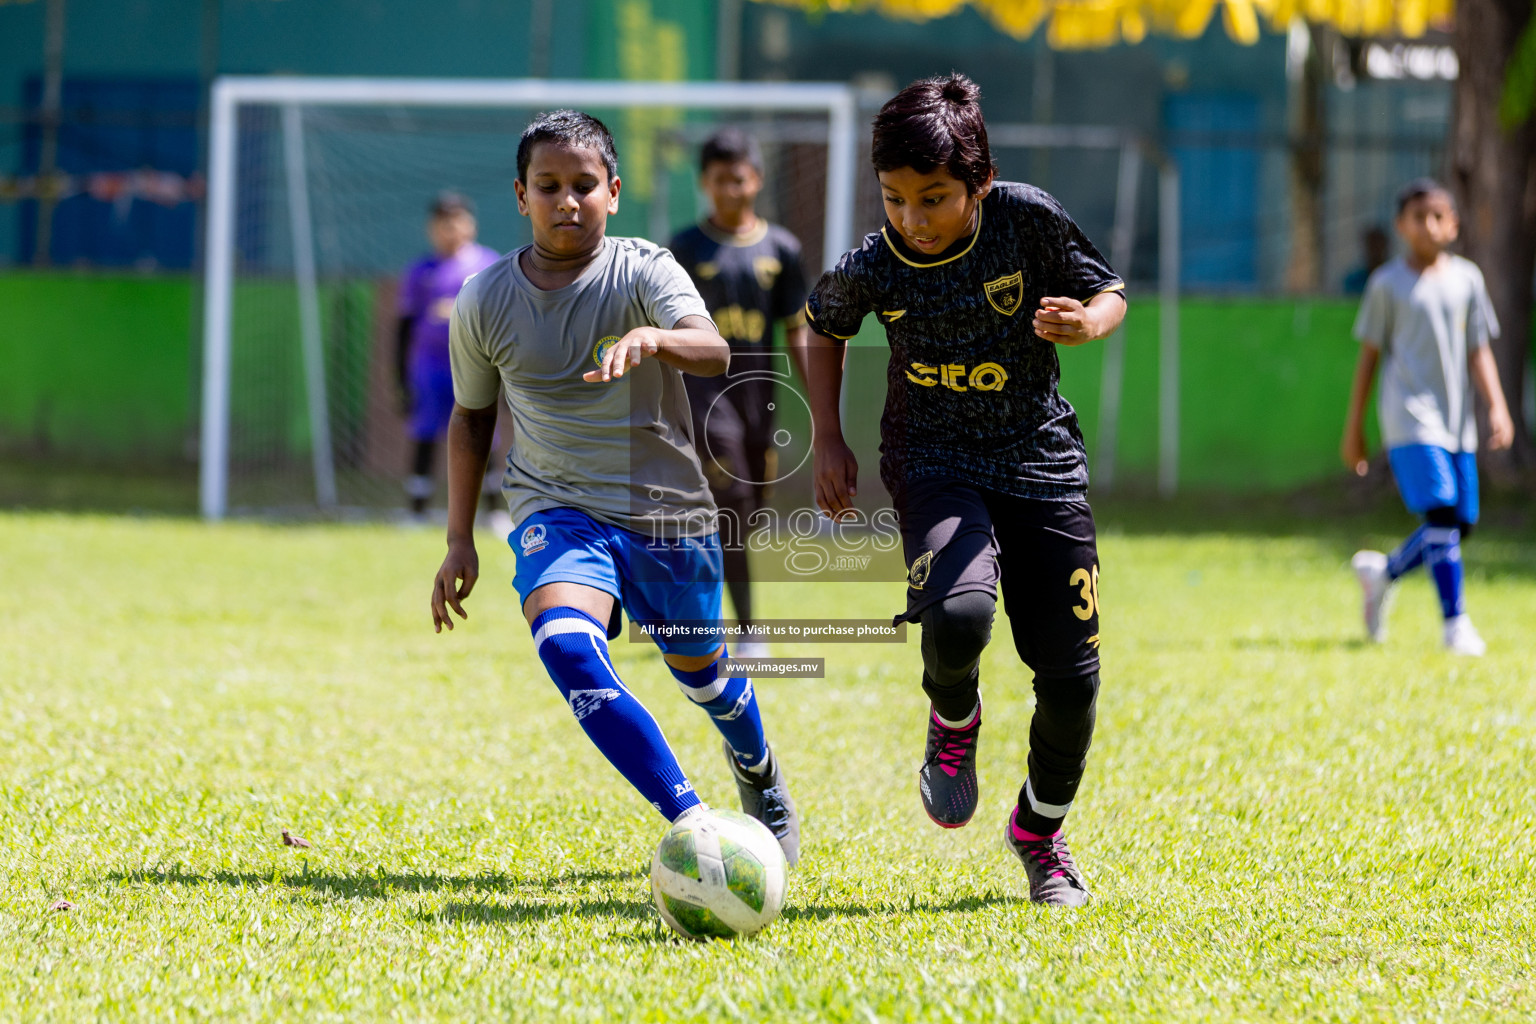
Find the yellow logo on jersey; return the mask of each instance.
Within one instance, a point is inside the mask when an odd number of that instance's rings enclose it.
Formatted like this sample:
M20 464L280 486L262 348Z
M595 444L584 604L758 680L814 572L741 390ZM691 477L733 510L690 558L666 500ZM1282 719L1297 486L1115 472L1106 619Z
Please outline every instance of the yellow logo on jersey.
M710 280L719 275L719 265L713 262L701 262L695 267L695 272L700 280Z
M770 256L758 256L753 258L753 269L760 287L765 290L771 289L777 276L782 272L782 264L778 259Z
M962 392L972 389L980 391L1001 391L1008 378L1006 370L995 362L982 363L969 370L962 364L929 365L913 362L905 375L909 381L927 387L942 385L953 391Z
M712 315L720 334L725 338L755 344L761 341L768 326L766 317L760 310L748 309L734 305L715 311Z
M933 555L933 551L925 551L916 558L909 569L908 584L911 589L922 590L931 573Z
M1007 316L1013 316L1022 305L1023 298L1022 275L1021 271L984 283L984 289L987 300L997 311Z
M607 353L617 342L621 340L619 336L607 336L602 338L595 344L593 352L593 360L595 364L601 366Z

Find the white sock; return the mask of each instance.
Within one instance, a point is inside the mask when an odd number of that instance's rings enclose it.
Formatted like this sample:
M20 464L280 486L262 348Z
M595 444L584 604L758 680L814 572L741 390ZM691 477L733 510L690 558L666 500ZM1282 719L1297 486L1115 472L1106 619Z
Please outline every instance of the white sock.
M757 775L762 776L768 773L771 763L771 751L768 751L756 765L748 766L743 766L745 771Z
M945 727L953 729L963 729L972 725L978 719L981 706L979 698L977 704L963 719L956 721L947 720L934 711L934 717Z

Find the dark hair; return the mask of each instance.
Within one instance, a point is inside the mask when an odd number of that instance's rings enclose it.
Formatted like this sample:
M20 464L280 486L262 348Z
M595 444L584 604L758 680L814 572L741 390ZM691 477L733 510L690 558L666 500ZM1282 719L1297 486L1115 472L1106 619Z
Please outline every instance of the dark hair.
M618 162L612 134L602 121L586 113L568 109L564 109L540 114L522 133L517 152L517 178L526 183L526 175L535 145L549 143L574 148L589 148L595 150L602 159L610 180L618 175Z
M719 130L706 140L700 150L699 169L702 174L712 162L735 163L745 161L760 173L762 169L761 153L756 140L737 127L726 127Z
M1396 197L1396 208L1399 216L1403 213L1408 205L1415 200L1433 194L1444 194L1454 207L1454 199L1448 189L1435 179L1426 176L1413 179L1400 189Z
M473 216L475 211L473 204L468 198L460 193L449 190L445 190L438 193L429 207L429 216L433 218L440 218L462 213Z
M942 166L974 195L995 171L981 109L979 87L965 75L953 72L949 77L922 79L906 87L882 107L873 122L872 161L877 172L909 167L924 175Z

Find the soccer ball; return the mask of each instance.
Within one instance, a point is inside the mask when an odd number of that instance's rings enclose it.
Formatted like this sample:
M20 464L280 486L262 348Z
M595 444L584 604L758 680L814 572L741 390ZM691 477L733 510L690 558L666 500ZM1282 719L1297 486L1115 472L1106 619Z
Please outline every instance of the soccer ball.
M768 828L756 819L736 811L701 808L680 818L667 832L652 858L651 889L658 912L670 928L686 938L730 938L754 934L768 924L780 913L787 887L787 863L780 845Z

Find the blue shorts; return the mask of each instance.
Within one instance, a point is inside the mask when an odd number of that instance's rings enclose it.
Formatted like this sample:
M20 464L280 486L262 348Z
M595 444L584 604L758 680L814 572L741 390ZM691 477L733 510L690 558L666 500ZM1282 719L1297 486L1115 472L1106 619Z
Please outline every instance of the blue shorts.
M447 364L419 363L412 365L410 372L411 410L409 431L412 441L429 442L442 438L447 431L454 404L451 370Z
M1406 445L1390 449L1388 457L1401 497L1410 511L1422 515L1435 508L1454 508L1459 522L1476 523L1479 516L1478 481L1475 452L1453 452L1433 445Z
M608 630L609 640L618 636L620 605L634 622L662 624L681 620L719 624L722 611L723 561L717 533L695 538L655 539L602 522L578 510L564 506L533 513L517 525L507 539L518 557L513 585L523 603L536 588L555 582L574 582L602 590L617 599ZM656 642L664 653L688 656L710 655L720 648L724 635L715 627L707 637L672 638L656 635Z

